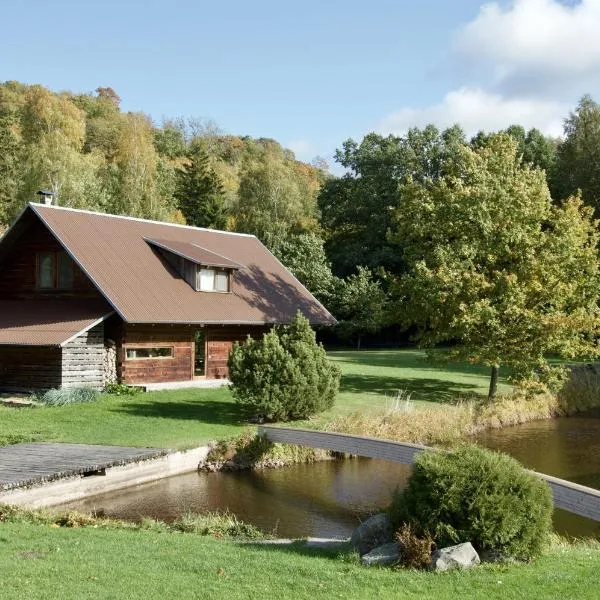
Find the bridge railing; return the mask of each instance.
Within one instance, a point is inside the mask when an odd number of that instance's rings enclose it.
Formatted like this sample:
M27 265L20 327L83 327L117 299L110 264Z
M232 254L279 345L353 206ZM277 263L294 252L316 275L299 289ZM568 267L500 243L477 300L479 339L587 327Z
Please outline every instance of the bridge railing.
M334 432L326 432L304 429L262 425L258 429L260 434L273 442L318 448L365 457L409 464L413 463L416 455L429 448L421 445ZM531 471L548 483L553 493L555 507L600 522L600 491L548 475Z

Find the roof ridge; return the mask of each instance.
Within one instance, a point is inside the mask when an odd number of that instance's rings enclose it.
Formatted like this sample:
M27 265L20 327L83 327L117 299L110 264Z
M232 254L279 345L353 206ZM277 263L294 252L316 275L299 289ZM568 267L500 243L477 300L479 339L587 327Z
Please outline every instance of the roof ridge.
M79 209L68 207L49 205L33 202L28 202L29 206L55 210L68 211L87 214L107 217L128 220L174 227L222 234L236 236L256 238L253 234L234 232L198 227L169 222L146 219L124 215L118 215L83 209Z

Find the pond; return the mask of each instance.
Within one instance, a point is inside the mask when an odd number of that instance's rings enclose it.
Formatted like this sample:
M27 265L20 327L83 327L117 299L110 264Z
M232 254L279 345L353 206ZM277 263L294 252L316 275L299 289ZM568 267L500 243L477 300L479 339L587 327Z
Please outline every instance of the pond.
M101 511L108 516L133 520L146 516L170 521L187 511L197 513L227 509L244 521L254 524L264 531L283 537L340 537L349 535L362 518L387 506L394 489L404 487L411 467L390 462L365 459L351 459L343 461L327 461L309 465L297 465L285 468L231 473L190 473L67 504L62 507L86 512ZM532 469L600 489L600 412L583 416L536 422L486 433L478 438L478 443L511 454ZM600 537L600 524L557 509L554 516L555 528L562 534Z

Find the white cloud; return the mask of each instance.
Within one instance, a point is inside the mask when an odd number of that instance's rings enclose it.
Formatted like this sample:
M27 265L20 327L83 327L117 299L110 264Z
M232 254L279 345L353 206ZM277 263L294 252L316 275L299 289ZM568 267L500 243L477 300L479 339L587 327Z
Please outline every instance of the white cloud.
M308 140L304 139L297 139L291 141L286 144L286 147L292 150L296 156L300 159L307 160L314 157L316 153L316 148L314 144Z
M494 81L498 88L506 92L527 93L543 92L551 90L558 94L568 86L590 86L600 74L600 0L582 0L578 3L554 0L515 0L505 9L497 2L485 4L475 19L463 27L457 34L455 41L455 49L462 58L491 70ZM584 90L577 89L576 94L580 95Z
M572 106L560 102L545 100L504 98L500 95L488 93L479 88L468 88L464 87L446 94L441 103L423 108L403 108L385 117L380 123L378 130L383 134L393 133L403 134L411 127L422 127L431 123L443 129L458 123L469 137L481 130L488 131L496 131L512 124L519 124L527 128L536 127L547 135L558 136L562 134L562 123Z

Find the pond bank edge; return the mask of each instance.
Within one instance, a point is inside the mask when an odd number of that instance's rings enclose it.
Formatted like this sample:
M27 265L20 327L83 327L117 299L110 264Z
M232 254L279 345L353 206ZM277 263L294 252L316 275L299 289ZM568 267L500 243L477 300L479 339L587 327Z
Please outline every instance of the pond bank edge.
M210 451L209 445L188 450L173 452L157 458L108 468L105 475L84 476L80 475L57 480L28 488L17 488L0 493L0 503L32 508L48 507L105 493L197 470Z

